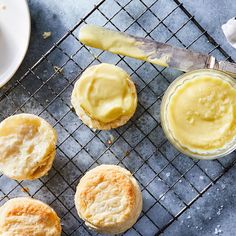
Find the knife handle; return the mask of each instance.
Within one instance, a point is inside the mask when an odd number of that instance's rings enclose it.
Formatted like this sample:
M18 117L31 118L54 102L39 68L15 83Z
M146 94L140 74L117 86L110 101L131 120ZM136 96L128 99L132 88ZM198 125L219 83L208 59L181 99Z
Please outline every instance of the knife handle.
M236 63L233 63L225 61L221 61L217 63L216 63L214 67L214 69L216 69L224 72L230 75L235 78L236 78Z

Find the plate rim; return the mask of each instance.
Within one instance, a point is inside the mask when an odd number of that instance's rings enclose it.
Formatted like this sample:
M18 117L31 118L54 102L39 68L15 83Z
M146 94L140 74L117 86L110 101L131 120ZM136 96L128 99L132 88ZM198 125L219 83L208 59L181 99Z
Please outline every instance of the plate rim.
M22 63L25 57L29 47L30 38L31 34L31 17L29 7L27 0L22 0L22 4L25 4L26 11L28 22L29 23L28 26L27 33L28 31L26 46L24 50L24 54L23 52L21 56L19 56L19 61L14 68L15 69L11 71L8 76L7 76L2 80L0 80L0 89L10 81L17 71Z

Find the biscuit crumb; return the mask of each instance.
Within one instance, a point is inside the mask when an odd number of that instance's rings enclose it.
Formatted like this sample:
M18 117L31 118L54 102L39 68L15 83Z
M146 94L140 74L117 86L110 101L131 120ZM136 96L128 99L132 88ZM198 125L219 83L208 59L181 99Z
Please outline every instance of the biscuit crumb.
M42 37L45 39L49 38L49 36L50 38L52 34L49 30L49 32L43 32Z
M0 10L6 10L6 6L4 4L0 3Z
M113 135L110 135L110 139L107 141L109 145L113 144L114 140L115 139Z
M28 193L29 192L29 188L27 187L22 187L21 191L25 193Z
M126 151L125 153L125 157L128 157L130 153L130 151Z
M217 215L221 215L221 213L224 207L225 206L221 205L217 212Z
M53 66L54 71L55 73L59 73L63 74L64 70L64 69L58 66Z
M218 224L214 231L215 236L216 235L219 235L223 233L222 229L221 231L221 226L219 225Z

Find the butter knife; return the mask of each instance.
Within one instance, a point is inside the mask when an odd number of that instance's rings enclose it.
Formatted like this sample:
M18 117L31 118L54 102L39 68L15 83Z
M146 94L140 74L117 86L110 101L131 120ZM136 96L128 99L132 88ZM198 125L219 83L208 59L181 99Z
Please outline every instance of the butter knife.
M108 51L112 53L126 56L142 60L165 67L171 67L185 72L194 70L199 69L213 69L220 70L236 78L236 64L225 61L217 61L215 57L205 54L191 51L187 49L175 47L168 44L159 42L149 39L135 36L125 33L104 28L99 26L87 24L83 26L80 30L79 35L79 40L84 44L91 47L97 48Z

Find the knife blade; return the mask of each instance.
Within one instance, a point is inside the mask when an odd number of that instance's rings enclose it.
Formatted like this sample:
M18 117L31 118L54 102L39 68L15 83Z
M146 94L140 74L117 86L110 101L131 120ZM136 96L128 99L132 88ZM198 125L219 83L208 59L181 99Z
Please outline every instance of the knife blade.
M135 36L125 33L104 28L99 26L87 24L83 26L80 30L79 35L79 40L84 44L88 46L111 52L112 53L130 57L142 60L165 67L171 67L185 72L198 69L213 69L220 70L231 75L231 76L236 77L236 64L223 61L218 62L215 57L205 54L191 51L187 49L172 46L168 44L160 42L145 38Z

